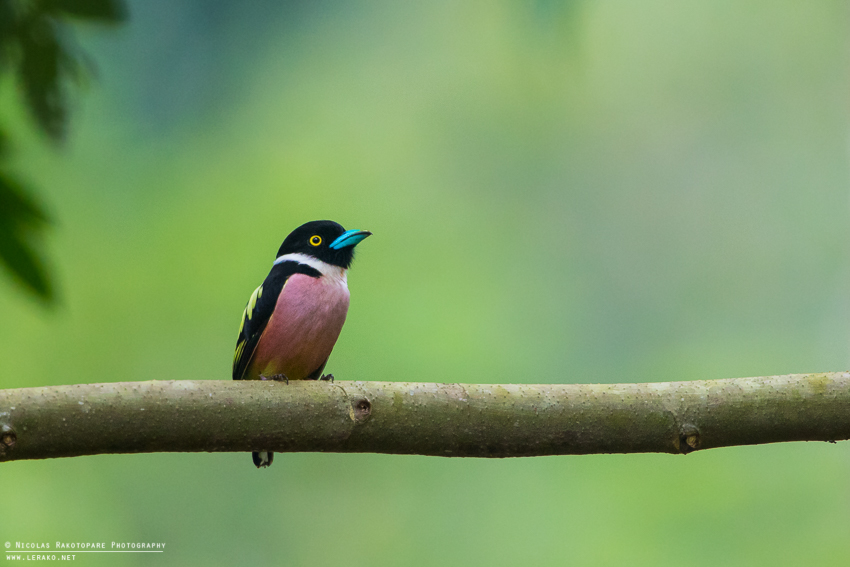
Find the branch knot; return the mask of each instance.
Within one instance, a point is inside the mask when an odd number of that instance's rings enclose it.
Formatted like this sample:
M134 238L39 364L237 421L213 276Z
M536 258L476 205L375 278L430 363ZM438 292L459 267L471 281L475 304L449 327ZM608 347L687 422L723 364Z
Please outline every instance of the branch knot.
M686 454L691 452L700 448L701 442L699 429L695 425L688 423L681 426L678 441L678 448L681 453Z

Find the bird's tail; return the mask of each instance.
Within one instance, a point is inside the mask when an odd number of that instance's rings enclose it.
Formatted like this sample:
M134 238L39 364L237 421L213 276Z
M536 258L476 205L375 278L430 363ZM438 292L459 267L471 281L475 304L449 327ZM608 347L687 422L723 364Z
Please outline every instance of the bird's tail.
M262 452L252 452L252 456L253 462L257 468L261 468L270 466L272 464L274 452L268 452L264 451Z

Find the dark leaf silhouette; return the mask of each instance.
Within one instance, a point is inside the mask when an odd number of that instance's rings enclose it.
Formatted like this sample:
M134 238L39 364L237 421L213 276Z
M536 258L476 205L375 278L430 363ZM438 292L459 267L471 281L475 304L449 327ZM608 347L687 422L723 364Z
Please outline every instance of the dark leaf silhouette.
M35 250L34 243L39 233L47 223L47 216L26 194L20 184L4 173L0 171L0 259L18 280L44 300L53 299L53 291L49 280L47 271Z
M127 14L123 4L120 2L112 0L45 0L42 5L46 11L58 14L98 21L102 23L116 22L120 22L126 19Z
M86 63L84 55L74 44L67 22L87 20L98 23L117 23L127 18L124 4L119 0L42 0L38 1L0 0L0 75L8 71L16 75L25 103L36 124L52 141L59 142L65 137L68 121L67 84L85 79ZM36 248L48 221L42 210L8 171L7 167L0 161L0 262L29 289L45 300L52 300L53 292L48 273ZM0 129L0 160L5 157L7 143L5 133Z
M21 49L19 76L30 110L43 130L53 139L58 140L64 136L67 119L67 112L63 80L63 75L76 79L78 66L59 41L55 24L45 18L38 18L32 20L20 30L19 41Z

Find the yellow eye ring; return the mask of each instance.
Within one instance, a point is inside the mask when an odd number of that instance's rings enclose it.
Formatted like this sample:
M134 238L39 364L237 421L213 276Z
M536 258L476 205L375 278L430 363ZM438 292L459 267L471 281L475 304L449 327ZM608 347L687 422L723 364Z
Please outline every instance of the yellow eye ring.
M310 245L314 246L315 247L319 246L322 242L322 238L317 235L315 235L311 237L309 241Z

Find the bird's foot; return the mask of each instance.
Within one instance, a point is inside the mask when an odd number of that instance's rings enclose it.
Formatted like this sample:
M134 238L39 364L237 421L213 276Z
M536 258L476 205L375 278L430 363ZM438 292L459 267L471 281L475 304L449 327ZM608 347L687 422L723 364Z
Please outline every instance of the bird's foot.
M334 382L334 378L333 374L328 374L326 375L322 375L320 379L322 381L329 381L332 383Z
M258 379L265 381L269 380L280 381L284 381L288 386L289 382L287 377L283 374L277 374L270 377L260 374Z
M288 386L289 382L289 381L288 377L283 374L276 374L271 377L272 380L279 381L284 381Z

